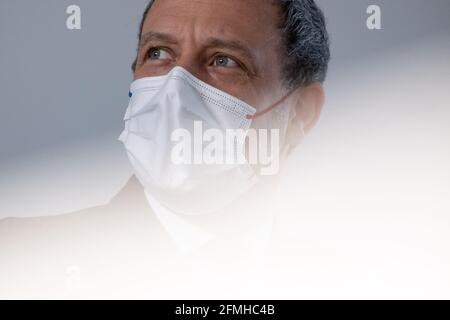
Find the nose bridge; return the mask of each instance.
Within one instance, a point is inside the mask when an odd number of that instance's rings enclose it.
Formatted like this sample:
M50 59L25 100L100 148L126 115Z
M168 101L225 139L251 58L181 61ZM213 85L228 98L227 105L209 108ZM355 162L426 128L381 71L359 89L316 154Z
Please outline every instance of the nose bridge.
M198 66L195 57L187 57L183 55L178 61L177 60L176 66L181 67L188 71L197 78L201 79L201 73L200 66Z
M201 46L200 39L196 39L195 33L192 29L191 31L185 30L185 36L182 43L180 54L176 62L176 66L182 67L188 71L197 78L207 83L205 60Z

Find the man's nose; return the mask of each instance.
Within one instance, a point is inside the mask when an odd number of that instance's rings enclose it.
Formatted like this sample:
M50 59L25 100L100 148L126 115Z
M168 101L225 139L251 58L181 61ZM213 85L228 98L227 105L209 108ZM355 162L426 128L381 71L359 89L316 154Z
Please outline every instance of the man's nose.
M191 53L186 53L181 56L178 60L176 64L176 65L185 69L197 78L204 82L208 83L207 68L207 67L202 61L200 57L194 52L189 52Z

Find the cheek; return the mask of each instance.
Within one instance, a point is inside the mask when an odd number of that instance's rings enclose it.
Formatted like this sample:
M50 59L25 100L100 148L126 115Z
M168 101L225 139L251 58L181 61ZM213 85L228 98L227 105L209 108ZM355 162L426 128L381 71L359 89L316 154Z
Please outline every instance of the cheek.
M138 66L134 74L134 80L135 80L146 77L152 77L165 75L174 67L171 65L166 64L163 64L159 65L146 65Z
M216 75L211 77L208 81L208 83L216 88L229 94L239 99L256 108L258 104L258 93L257 84L253 81L248 76L244 75L241 76L237 75Z
M229 78L223 77L219 79L213 79L211 83L215 87L232 95L247 103L255 108L259 111L274 103L281 93L282 92L280 83L277 78L269 74L266 76L251 77L247 75L239 77L240 76L234 76Z

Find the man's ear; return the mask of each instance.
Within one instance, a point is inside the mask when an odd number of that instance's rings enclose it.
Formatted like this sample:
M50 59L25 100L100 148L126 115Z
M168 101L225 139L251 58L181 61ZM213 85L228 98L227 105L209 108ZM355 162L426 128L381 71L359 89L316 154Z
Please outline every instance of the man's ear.
M302 142L305 135L315 126L319 119L325 100L325 95L323 85L320 83L316 82L305 87L298 88L296 93L293 98L293 104L291 108L291 115L287 133L287 137L291 147L295 147Z

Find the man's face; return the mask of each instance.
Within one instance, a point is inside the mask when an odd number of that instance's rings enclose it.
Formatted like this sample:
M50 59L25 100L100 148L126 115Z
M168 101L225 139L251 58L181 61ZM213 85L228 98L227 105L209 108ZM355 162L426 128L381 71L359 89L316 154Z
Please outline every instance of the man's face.
M273 179L257 179L263 175L272 175L276 178L281 164L292 147L299 143L293 137L304 137L304 129L314 123L322 104L322 91L320 86L300 87L289 93L284 84L282 72L283 52L281 24L281 8L272 0L155 0L143 23L134 79L167 75L174 67L182 67L202 81L243 101L255 108L258 116L246 121L247 113L228 113L225 104L217 117L222 116L224 125L218 125L215 132L228 134L234 128L246 127L251 122L252 131L242 139L231 136L232 145L225 142L229 137L222 136L210 145L193 147L201 159L210 151L208 147L212 147L217 166L192 166L192 148L196 141L191 139L197 119L203 119L203 104L199 104L199 113L192 117L192 112L182 110L188 100L180 102L176 93L163 91L160 100L132 99L131 109L138 110L133 103L143 102L142 108L127 120L138 132L125 131L124 141L133 157L137 172L164 204L177 212L212 212L223 208L251 190L256 180L263 190L269 195ZM187 146L182 153L189 158L183 167L173 160L174 149L173 132L181 128L188 132ZM240 154L231 161L234 166L228 166L221 155L234 157L236 149ZM166 112L156 113L152 107L159 107ZM138 131L153 131L144 137ZM148 137L162 139L161 144L152 140ZM147 97L152 97L158 93L154 89ZM174 101L172 108L163 108ZM219 123L214 114L211 120ZM162 125L158 135L160 121L167 125ZM145 100L149 109L143 108ZM168 117L175 117L174 121Z
M278 7L268 0L156 0L144 22L134 79L165 75L175 66L181 66L203 81L244 101L258 109L265 108L287 92L283 89L281 71L281 34L278 28L280 18Z

